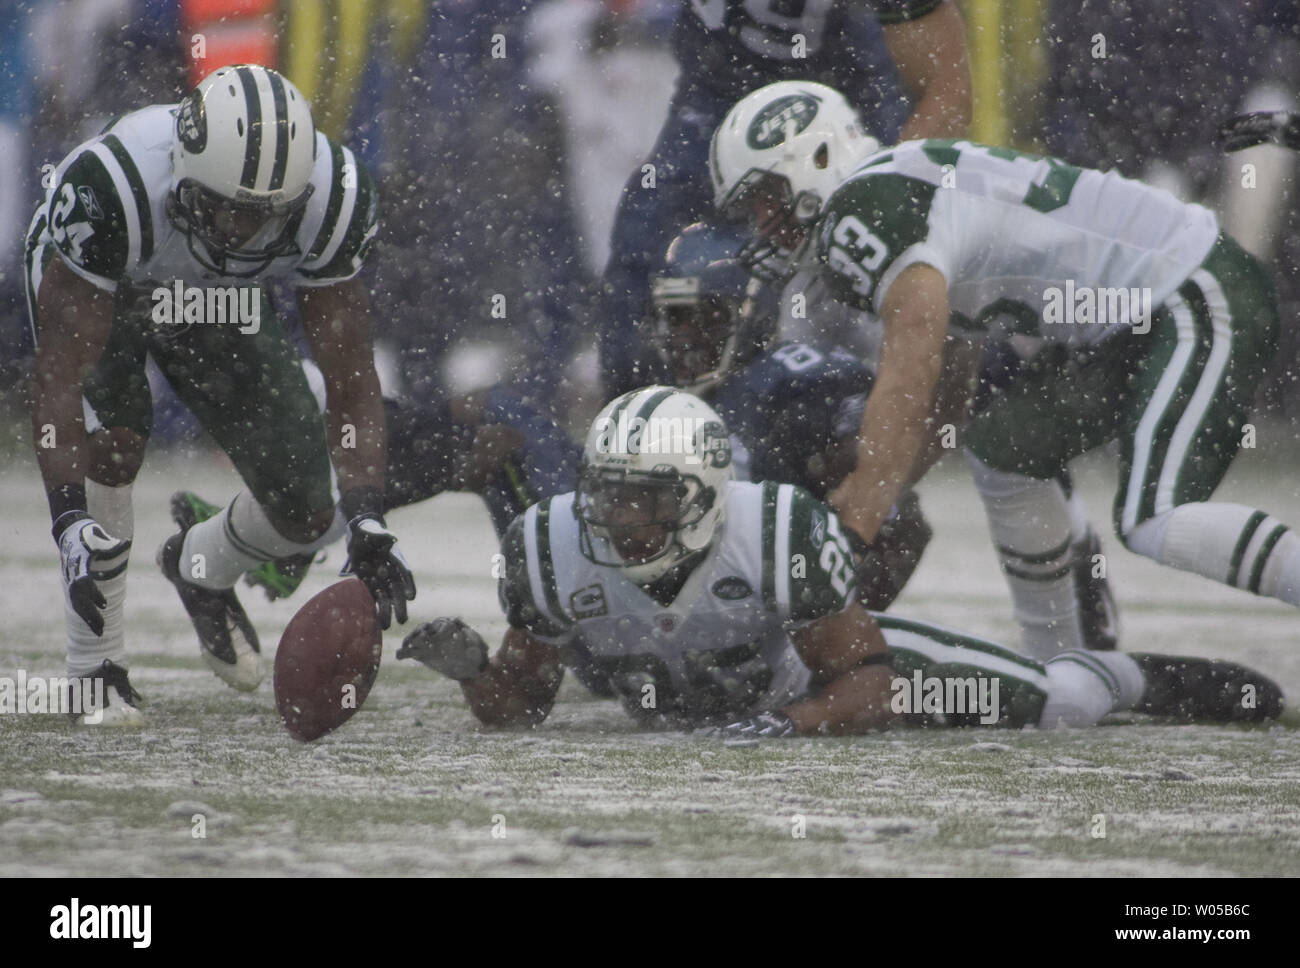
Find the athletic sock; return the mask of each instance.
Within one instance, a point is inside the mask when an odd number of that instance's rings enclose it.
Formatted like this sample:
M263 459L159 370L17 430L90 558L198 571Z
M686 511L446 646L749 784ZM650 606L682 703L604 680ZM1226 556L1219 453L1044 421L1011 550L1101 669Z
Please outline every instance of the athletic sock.
M1070 523L1071 541L1076 545L1084 541L1088 536L1090 529L1086 508L1077 488L1072 488L1066 495L1066 505Z
M181 549L180 566L182 578L196 585L217 590L233 587L242 574L266 561L302 553L311 553L333 540L339 532L337 514L333 526L319 538L307 543L294 542L279 534L249 491L242 491L221 512L189 529Z
M100 611L104 620L103 636L97 636L73 610L65 594L64 602L67 643L66 670L70 677L87 675L98 671L106 658L125 668L126 660L124 633L124 608L130 548L111 559L95 562L92 571L96 586L106 600L106 607ZM132 486L112 487L86 479L85 486L88 512L112 538L133 539Z
M1189 571L1234 587L1300 606L1300 540L1288 526L1263 511L1225 501L1181 504L1132 528L1125 537L1129 549L1175 568Z
M1066 498L1059 483L992 469L968 451L966 456L986 510L992 536L1009 586L1016 618L1020 625L1024 652L1042 661L1066 650L1083 648L1076 593L1071 567L1072 528Z
M1145 690L1145 681L1138 664L1129 656L1122 653L1073 650L1058 655L1045 663L1049 683L1048 694L1039 722L1042 728L1092 726L1108 713L1132 708L1141 698Z

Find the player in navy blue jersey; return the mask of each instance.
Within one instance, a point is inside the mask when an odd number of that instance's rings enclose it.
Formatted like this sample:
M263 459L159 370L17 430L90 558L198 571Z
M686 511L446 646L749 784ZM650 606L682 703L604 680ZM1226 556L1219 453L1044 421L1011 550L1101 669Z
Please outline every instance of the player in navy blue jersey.
M706 173L707 147L713 131L732 103L753 89L786 78L816 79L842 90L860 111L866 129L886 144L900 138L964 136L970 115L970 84L961 17L951 0L681 0L672 46L682 70L667 118L647 164L629 178L615 223L605 278L606 309L600 336L602 378L606 397L669 377L639 327L648 294L648 275L679 228L709 216L711 202Z
M552 418L530 403L522 389L500 384L432 407L387 400L390 438L393 442L385 500L387 506L395 508L422 501L446 490L469 491L482 497L499 536L516 516L540 498L573 488L580 449Z

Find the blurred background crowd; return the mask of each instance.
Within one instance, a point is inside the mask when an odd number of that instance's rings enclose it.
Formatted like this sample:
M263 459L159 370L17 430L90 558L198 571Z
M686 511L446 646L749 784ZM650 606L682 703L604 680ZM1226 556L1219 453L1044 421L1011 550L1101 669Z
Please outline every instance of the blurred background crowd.
M0 384L6 427L25 437L22 390L32 349L21 272L22 239L50 166L116 115L150 103L175 101L207 72L225 63L256 62L279 68L312 100L318 126L357 150L381 182L383 229L367 267L386 389L421 396L485 385L508 373L563 415L576 387L593 386L600 282L621 190L652 149L678 77L669 39L674 18L691 10L684 0L0 0ZM1261 403L1294 418L1300 411L1300 395L1290 374L1300 356L1300 206L1294 186L1297 155L1272 146L1226 156L1215 142L1216 122L1242 109L1296 109L1300 100L1300 3L1293 0L962 0L976 97L972 139L1040 151L1149 180L1218 210L1228 230L1274 268L1282 295L1286 348ZM178 405L156 395L165 411L154 424L156 441L193 433ZM1242 185L1246 164L1254 187Z

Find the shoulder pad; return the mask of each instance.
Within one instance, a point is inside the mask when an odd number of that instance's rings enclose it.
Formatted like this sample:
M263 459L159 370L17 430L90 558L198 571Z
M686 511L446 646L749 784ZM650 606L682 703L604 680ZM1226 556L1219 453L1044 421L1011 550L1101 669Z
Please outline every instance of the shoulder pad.
M318 167L324 164L328 173L328 188L323 198L324 212L316 234L297 269L300 283L306 285L326 285L350 279L359 272L378 230L378 194L367 168L350 149L324 137L324 160L317 162ZM319 184L315 192L323 193ZM312 204L323 204L313 199Z
M831 197L818 235L818 255L830 270L829 280L833 296L857 309L872 310L877 287L897 257L910 247L925 240L929 232L928 218L936 187L928 182L889 171L873 172L868 169L843 184Z
M547 499L515 518L507 529L501 545L501 552L504 559L498 585L498 598L510 625L549 640L566 638L571 627L560 608L553 571L550 567L550 542L546 509L549 503ZM529 557L529 531L536 540L537 555Z
M768 608L793 621L810 621L842 610L850 600L855 584L854 564L847 539L834 512L803 489L790 484L765 482L763 511L764 601Z
M85 148L64 167L61 179L48 198L48 217L50 237L67 264L79 275L101 288L111 289L135 266L153 256L153 230L149 202L143 180L132 158L115 135L109 134Z

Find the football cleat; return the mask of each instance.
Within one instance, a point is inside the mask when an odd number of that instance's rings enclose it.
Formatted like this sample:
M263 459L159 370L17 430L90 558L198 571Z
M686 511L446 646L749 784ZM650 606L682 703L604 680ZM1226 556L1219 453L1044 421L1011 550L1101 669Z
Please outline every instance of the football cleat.
M762 712L743 719L707 729L704 734L717 738L725 739L782 738L794 736L797 731L792 721L781 712Z
M245 584L251 587L260 587L269 601L274 601L291 596L303 582L310 567L316 561L312 553L301 553L265 562L257 568L250 571L244 576Z
M127 670L105 658L99 670L91 674L79 677L69 687L69 715L74 725L108 727L137 727L145 725L145 718L139 707L143 699L130 683ZM80 689L80 702L75 702L72 693ZM112 701L111 692L116 692L118 701Z
M174 521L179 524L183 519L192 523L199 523L212 517L221 510L220 506L206 501L193 492L187 491L181 491L173 494L171 501L171 514Z
M185 580L180 572L180 560L185 534L199 521L189 495L182 491L172 497L171 514L181 530L167 539L159 549L157 560L162 572L175 587L199 637L202 657L217 676L238 691L254 691L262 680L263 674L259 640L233 589L215 590L202 587Z
M286 598L293 594L301 584L315 558L310 552L265 562L244 576L245 583L251 587L260 587L269 601ZM206 501L193 492L184 491L173 494L173 519L179 521L178 515L193 515L195 523L205 521L219 512L222 508Z
M1146 686L1142 697L1134 707L1134 711L1189 722L1257 722L1279 717L1285 706L1283 694L1277 684L1257 672L1239 664L1216 660L1131 653L1143 673Z
M1113 650L1117 649L1119 628L1118 611L1109 580L1105 577L1093 576L1094 561L1102 554L1100 539L1090 527L1086 537L1072 547L1073 562L1072 567L1078 604L1080 625L1084 648L1091 650Z

